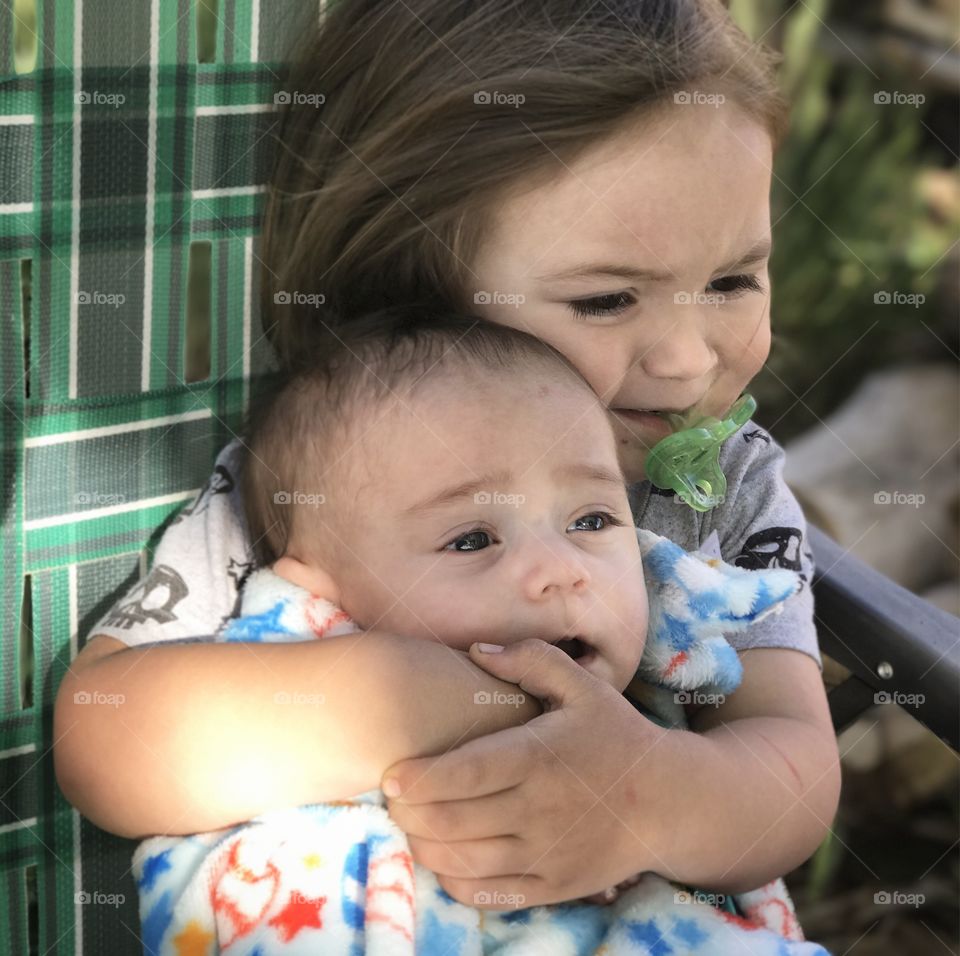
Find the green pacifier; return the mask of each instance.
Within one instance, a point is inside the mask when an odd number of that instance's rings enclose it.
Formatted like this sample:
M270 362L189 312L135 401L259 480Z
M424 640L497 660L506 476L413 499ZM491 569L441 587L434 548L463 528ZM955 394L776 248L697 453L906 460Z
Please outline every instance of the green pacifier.
M723 419L707 417L692 422L682 415L666 415L667 420L676 431L656 444L648 454L645 465L647 476L653 484L660 488L673 490L688 505L700 512L706 512L722 501L726 490L726 480L718 464L721 444L737 431L749 420L756 409L756 402L750 394L744 394L734 404Z

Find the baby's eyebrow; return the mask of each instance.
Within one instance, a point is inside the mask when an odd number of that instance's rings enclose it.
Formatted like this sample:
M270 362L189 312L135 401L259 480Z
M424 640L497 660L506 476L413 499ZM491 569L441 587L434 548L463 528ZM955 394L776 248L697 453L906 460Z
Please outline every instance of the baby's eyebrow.
M514 480L514 474L508 470L483 475L477 479L466 481L442 490L404 509L402 513L406 516L415 515L427 511L434 510L462 499L484 494L489 495L509 489ZM623 475L602 465L583 463L562 466L554 470L554 476L563 479L597 481L613 485L619 490L626 492L627 484Z
M435 509L461 499L475 496L484 492L488 494L507 488L513 479L513 473L506 471L502 471L484 475L477 479L464 482L442 490L403 510L403 515L411 515Z
M613 471L602 465L581 463L560 467L553 472L556 477L602 482L613 485L619 490L626 490L628 486L622 474L618 471Z

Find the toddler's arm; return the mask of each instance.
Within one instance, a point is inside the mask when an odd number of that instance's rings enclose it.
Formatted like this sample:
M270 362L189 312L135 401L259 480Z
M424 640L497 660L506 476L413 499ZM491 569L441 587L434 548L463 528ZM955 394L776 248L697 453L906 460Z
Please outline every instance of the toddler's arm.
M120 835L183 834L220 828L278 807L341 799L378 786L385 769L400 758L440 753L457 744L523 722L540 713L540 705L529 695L522 704L496 703L495 693L516 695L516 686L496 679L472 663L467 655L436 643L371 631L311 642L285 644L171 643L129 648L109 636L96 636L82 651L61 684L54 709L54 756L58 781L69 801L98 826ZM490 703L474 704L477 692L487 692Z
M675 754L677 768L687 765L681 780L671 780L664 785L651 814L654 819L685 821L684 825L651 834L656 857L669 865L655 867L662 874L711 891L733 893L753 889L792 870L809 858L830 829L839 799L840 775L837 746L819 669L810 657L800 652L766 648L742 652L743 682L721 706L703 705L689 717L693 732L669 731L671 763Z
M724 444L720 461L728 481L726 499L703 518L702 538L717 530L724 557L741 567L752 569L786 567L798 572L805 585L780 613L728 639L738 651L744 671L741 686L720 706L707 705L688 715L710 770L696 771L706 789L686 804L696 820L702 813L729 823L704 834L706 853L680 841L671 846L681 868L717 891L736 892L790 871L810 856L828 832L839 800L840 776L837 747L822 679L813 612L813 559L806 541L806 523L801 509L783 479L784 453L771 435L751 422Z

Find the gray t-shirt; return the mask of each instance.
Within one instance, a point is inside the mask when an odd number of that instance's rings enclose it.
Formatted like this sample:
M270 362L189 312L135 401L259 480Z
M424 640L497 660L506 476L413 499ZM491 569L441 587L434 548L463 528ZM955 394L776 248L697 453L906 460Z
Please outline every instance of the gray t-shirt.
M645 480L629 489L635 523L673 540L687 551L717 545L722 559L744 568L781 567L797 570L804 582L800 593L788 601L781 612L728 639L733 648L774 647L798 650L810 655L822 668L813 619L813 601L810 589L814 562L805 541L806 526L800 507L782 479L784 453L768 433L749 421L721 449L721 467L728 480L725 500L709 512L700 513ZM238 481L240 442L235 439L220 452L213 473L194 501L181 511L159 541L150 573L114 605L90 633L110 635L130 646L218 633L240 611L240 594L244 581L255 566L242 509Z

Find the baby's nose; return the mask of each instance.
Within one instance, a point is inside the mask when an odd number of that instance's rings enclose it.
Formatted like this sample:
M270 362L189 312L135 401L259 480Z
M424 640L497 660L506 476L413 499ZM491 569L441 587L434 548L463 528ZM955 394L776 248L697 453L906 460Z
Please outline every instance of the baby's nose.
M577 593L585 591L590 583L590 575L585 563L577 549L566 541L560 545L549 545L536 548L530 557L530 561L524 575L523 586L528 599L536 601L560 593Z

